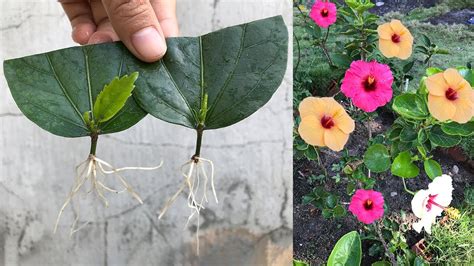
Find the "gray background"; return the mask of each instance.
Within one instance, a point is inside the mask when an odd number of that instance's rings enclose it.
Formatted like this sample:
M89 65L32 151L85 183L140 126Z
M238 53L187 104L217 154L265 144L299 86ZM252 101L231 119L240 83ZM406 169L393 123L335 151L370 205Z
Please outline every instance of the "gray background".
M201 156L214 160L216 167L216 187L220 202L217 206L213 201L201 214L200 249L201 257L195 255L194 225L183 229L189 212L185 204L185 197L181 196L162 220L156 219L161 207L176 190L182 179L178 168L192 155L195 142L195 133L191 130L165 123L148 116L129 131L101 137L99 141L98 156L116 166L153 165L164 159L164 167L154 172L126 173L128 180L145 200L145 204L140 206L126 194L109 195L110 207L104 210L98 201L91 207L94 222L69 238L69 226L72 221L71 208L67 209L61 221L58 234L51 233L56 216L72 184L74 166L87 158L89 146L89 138L71 139L61 138L42 130L22 115L11 97L1 69L0 92L0 264L17 265L242 265L275 265L290 264L292 235L292 216L291 87L291 59L284 82L268 104L248 119L229 128L206 132ZM70 26L58 3L49 0L35 1L0 0L0 59L14 58L75 45L70 38ZM182 36L197 35L228 26L283 13L287 25L291 26L291 2L282 0L250 1L232 1L220 0L210 1L178 0L178 14Z

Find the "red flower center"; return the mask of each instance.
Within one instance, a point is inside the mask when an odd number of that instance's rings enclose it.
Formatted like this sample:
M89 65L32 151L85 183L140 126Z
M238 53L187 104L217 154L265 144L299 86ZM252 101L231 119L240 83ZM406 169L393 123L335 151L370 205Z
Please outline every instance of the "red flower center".
M367 199L364 203L363 205L365 210L369 210L373 209L373 201L369 199Z
M321 16L324 17L328 17L329 13L328 9L327 8L323 8L321 11Z
M458 99L458 94L455 89L449 88L445 93L446 98L449 100L453 101L457 99Z
M374 76L372 75L370 75L364 80L363 85L364 89L367 91L374 91L376 88L376 81Z
M444 210L445 208L446 207L439 205L441 204L436 203L435 200L438 195L439 194L434 194L436 195L429 195L429 198L426 205L427 210L430 211L432 208L432 206L436 206Z
M400 40L400 35L396 34L393 34L391 38L392 40L393 41L391 42L398 43L402 40Z
M335 124L332 118L332 117L324 115L321 120L321 124L324 128L328 129L332 128Z

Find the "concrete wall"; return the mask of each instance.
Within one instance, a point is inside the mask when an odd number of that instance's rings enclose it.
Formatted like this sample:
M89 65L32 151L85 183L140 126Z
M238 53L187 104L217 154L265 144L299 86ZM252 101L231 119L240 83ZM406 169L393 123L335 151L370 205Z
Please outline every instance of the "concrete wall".
M159 121L149 116L130 130L99 138L98 156L117 166L153 165L164 159L164 167L154 172L139 172L126 174L129 181L145 200L145 205L140 205L126 194L109 195L110 207L105 210L97 200L93 206L87 206L93 222L69 238L69 226L74 218L69 207L61 220L58 234L51 233L56 216L72 184L75 165L87 158L89 146L89 138L68 139L55 136L41 129L23 116L14 103L0 68L0 179L0 264L21 265L257 265L290 263L292 235L292 219L291 86L291 59L284 82L268 104L248 119L231 127L205 133L202 156L213 160L216 167L216 184L220 201L218 205L212 202L201 214L200 257L195 256L195 226L184 227L189 212L185 204L185 197L181 196L162 220L156 219L161 207L177 188L182 180L179 168L193 153L195 135L193 131ZM70 40L70 26L58 3L50 0L33 1L17 0L1 0L0 5L0 59L14 58L75 45ZM291 26L291 2L282 0L246 1L216 0L212 1L178 0L178 12L182 35L197 35L228 26L283 13L287 25Z

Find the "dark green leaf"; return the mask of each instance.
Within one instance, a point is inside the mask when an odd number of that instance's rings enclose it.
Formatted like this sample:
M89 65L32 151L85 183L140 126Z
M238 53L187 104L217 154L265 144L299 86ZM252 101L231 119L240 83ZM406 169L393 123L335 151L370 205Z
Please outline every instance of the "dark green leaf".
M352 58L344 54L343 54L336 53L331 55L331 58L333 62L337 67L346 69L347 68L349 67L352 61Z
M424 169L429 178L433 180L434 178L442 175L442 170L440 165L439 164L439 163L432 159L429 159L424 161Z
M474 135L474 120L463 124L461 124L454 122L446 123L441 125L441 128L443 132L449 135L454 135L465 136L465 137Z
M97 123L101 123L105 122L109 120L114 116L123 108L125 104L128 99L132 94L133 89L135 88L134 83L138 77L138 72L133 72L130 76L126 75L120 78L118 77L114 78L109 84L105 85L103 90L99 94L96 99L93 106L93 117Z
M361 242L359 234L355 230L346 234L338 240L331 253L328 259L327 264L329 266L356 266L360 265L362 256Z
M414 61L410 61L403 66L403 71L404 73L408 73L412 68L414 64Z
M136 60L127 65L129 71L140 70L140 77L137 81L134 94L143 108L154 116L163 120L191 128L196 128L200 122L199 117L203 96L208 95L208 109L205 121L205 129L214 129L229 126L246 118L263 106L271 97L282 81L286 69L288 42L288 34L287 29L281 16L277 16L227 28L195 38L171 38L167 39L168 50L163 59L156 63L149 64Z
M333 210L333 214L335 218L344 217L342 216L346 215L346 209L340 205L337 205Z
M417 139L417 136L418 134L413 128L409 127L404 127L400 134L400 140L404 142L411 142Z
M461 139L461 137L456 135L449 135L445 133L444 133L440 126L436 125L429 132L428 137L432 143L438 146L443 147L452 147L460 143Z
M332 209L333 208L337 205L337 197L335 195L331 194L326 198L326 205L330 208Z
M408 151L404 151L399 154L394 160L392 164L391 169L392 174L403 178L411 178L415 177L419 175L419 168L412 162L410 153Z
M4 61L4 72L13 97L19 108L25 115L29 119L42 128L54 134L66 137L76 137L87 136L91 134L83 115L93 109L93 104L105 85L109 83L116 77L130 72L126 72L124 64L124 58L135 58L121 43L106 44L76 47L10 60ZM132 126L142 119L146 114L135 102L131 96L123 108L113 118L99 126L99 133L104 134L122 131Z
M364 155L364 162L367 167L367 168L376 173L387 171L390 167L391 162L389 153L387 149L384 145L380 144L376 144L371 146L367 149L367 150Z
M396 97L393 104L393 108L396 112L405 117L413 119L419 120L427 118L429 113L426 104L420 96L413 94L406 93Z

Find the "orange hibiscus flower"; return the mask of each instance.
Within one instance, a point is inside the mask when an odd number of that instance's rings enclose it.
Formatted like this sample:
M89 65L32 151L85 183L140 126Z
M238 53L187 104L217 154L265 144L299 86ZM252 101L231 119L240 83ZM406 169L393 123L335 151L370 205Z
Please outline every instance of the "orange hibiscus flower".
M450 68L445 71L428 77L425 81L425 83L429 93L428 98L428 107L430 112L433 117L440 121L451 120L460 123L467 123L474 115L474 92L469 84L459 73L456 69Z
M316 98L318 97L307 97L299 104L299 111L301 118L301 122L298 129L299 134L305 142L311 145L322 147L327 147L335 151L339 151L343 149L348 140L350 133L355 129L355 123L340 104L330 97Z
M402 59L406 59L410 57L412 53L413 37L407 28L398 20L393 20L389 23L381 24L377 29L379 37L379 48L383 55L389 58L396 57Z

